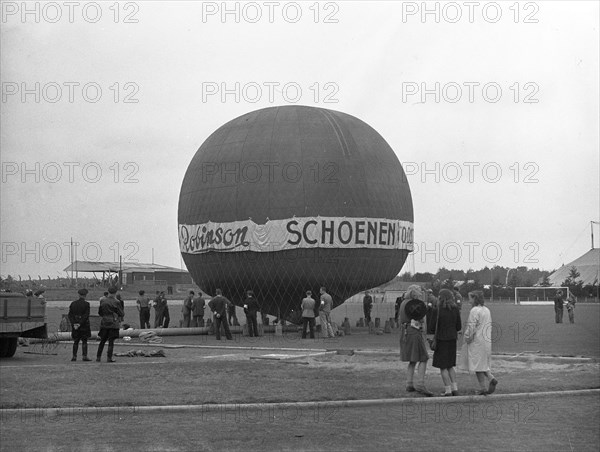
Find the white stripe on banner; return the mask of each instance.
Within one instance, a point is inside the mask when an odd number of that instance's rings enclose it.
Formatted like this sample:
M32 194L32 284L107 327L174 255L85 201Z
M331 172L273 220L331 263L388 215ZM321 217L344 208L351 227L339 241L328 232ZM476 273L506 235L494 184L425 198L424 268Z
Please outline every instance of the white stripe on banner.
M191 225L179 224L180 251L189 254L200 254L212 251L221 252L238 252L242 251L269 252L305 248L357 248L392 249L413 251L413 240L414 226L410 221L374 218L316 217L296 217L289 219L268 221L263 225L259 225L250 220L222 223L207 223Z

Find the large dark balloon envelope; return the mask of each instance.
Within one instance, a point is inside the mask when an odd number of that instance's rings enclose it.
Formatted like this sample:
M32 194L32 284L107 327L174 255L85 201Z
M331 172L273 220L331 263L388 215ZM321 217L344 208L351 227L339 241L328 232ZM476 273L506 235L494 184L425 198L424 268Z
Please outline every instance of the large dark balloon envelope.
M306 290L311 290L317 299L320 286L325 286L337 306L356 293L386 283L399 273L413 245L413 210L410 189L400 162L388 143L368 124L350 115L332 110L302 106L283 106L261 109L241 116L220 127L202 144L189 165L181 187L178 212L179 237L182 256L196 284L211 295L219 287L225 296L241 307L247 290L253 290L265 313L297 321L300 304Z

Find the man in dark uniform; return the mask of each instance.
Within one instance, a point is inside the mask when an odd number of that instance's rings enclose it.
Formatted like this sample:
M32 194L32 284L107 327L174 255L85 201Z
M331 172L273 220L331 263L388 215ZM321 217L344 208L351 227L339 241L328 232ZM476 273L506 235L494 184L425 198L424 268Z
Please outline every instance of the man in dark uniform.
M155 328L168 328L169 323L170 319L167 301L165 296L164 291L160 291L158 295L154 300L155 306Z
M107 353L107 362L116 362L113 358L114 340L119 337L120 322L124 315L120 302L115 298L116 290L115 286L108 289L109 295L101 300L98 312L101 317L100 332L99 330L100 343L98 347L96 361L100 362L104 346L107 340L109 343Z
M371 312L373 303L373 299L368 291L366 291L364 296L363 299L363 308L364 316L367 324L368 326L371 322Z
M258 337L257 314L260 309L258 302L254 296L253 291L249 290L247 292L247 297L244 302L244 311L246 316L248 328L248 333L250 337Z
M83 288L78 290L79 298L70 304L68 315L72 330L71 335L74 341L73 346L73 355L71 361L76 361L79 343L81 340L82 346L82 361L92 361L88 357L88 346L87 341L90 336L91 338L91 329L89 320L90 310L90 304L85 299L88 293L87 289Z
M208 303L209 309L213 312L215 319L215 323L216 339L219 340L221 339L221 324L223 326L227 340L232 340L232 336L229 327L226 316L228 307L232 303L226 298L222 294L221 289L216 289L216 296Z

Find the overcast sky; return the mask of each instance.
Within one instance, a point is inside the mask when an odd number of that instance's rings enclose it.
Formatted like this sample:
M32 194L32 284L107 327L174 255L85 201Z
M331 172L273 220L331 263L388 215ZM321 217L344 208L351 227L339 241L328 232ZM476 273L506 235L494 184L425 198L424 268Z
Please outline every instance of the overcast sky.
M362 119L378 131L392 147L407 171L413 198L416 249L403 271L436 271L438 267L469 269L495 265L536 267L551 270L578 257L590 248L590 220L599 220L599 3L567 1L450 3L427 2L428 14L423 15L422 2L229 2L224 16L222 2L161 2L97 3L28 3L25 14L21 2L3 2L1 30L1 154L2 166L1 207L2 275L60 276L70 261L68 242L74 238L79 260L133 260L156 263L181 267L177 235L177 207L182 178L196 150L215 129L239 115L268 106L303 104L338 110ZM595 226L596 247L600 234Z

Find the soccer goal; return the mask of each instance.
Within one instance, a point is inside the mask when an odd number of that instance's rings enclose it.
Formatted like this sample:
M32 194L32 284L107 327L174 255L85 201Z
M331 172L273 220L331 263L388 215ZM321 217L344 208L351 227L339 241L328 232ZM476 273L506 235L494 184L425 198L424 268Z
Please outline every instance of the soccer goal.
M563 299L566 300L569 295L569 287L515 287L515 304L526 305L550 305L554 304L554 299L559 289L563 291Z

